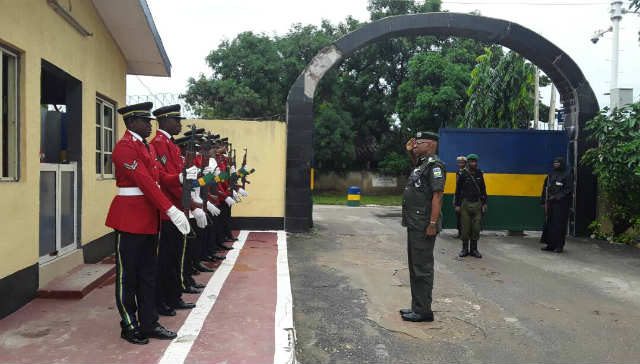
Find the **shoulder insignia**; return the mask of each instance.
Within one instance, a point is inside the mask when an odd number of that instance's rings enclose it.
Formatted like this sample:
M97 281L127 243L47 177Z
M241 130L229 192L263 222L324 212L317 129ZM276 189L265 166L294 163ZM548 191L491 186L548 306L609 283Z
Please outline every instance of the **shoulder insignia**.
M132 171L136 169L138 165L137 160L134 160L131 164L127 163L123 163L124 167Z
M436 167L434 168L433 169L433 173L434 177L438 178L442 178L443 174L442 169L440 167Z

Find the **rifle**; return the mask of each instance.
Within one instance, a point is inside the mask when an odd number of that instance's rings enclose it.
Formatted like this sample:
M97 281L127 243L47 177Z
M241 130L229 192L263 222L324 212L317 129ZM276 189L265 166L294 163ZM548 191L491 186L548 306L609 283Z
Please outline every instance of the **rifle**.
M240 170L239 170L241 178L242 184L242 189L245 189L246 185L246 184L250 184L251 182L247 180L247 176L255 172L255 171L254 167L249 170L246 169L247 161L247 149L245 146L244 150L244 154L242 164Z
M191 191L193 187L193 182L186 179L186 170L192 166L196 153L196 139L197 135L202 133L205 129L196 129L195 125L189 126L190 130L185 133L185 138L181 138L179 141L185 145L184 150L185 164L184 162L183 171L182 196L181 200L183 207L183 211L188 219L191 205ZM192 229L188 237L195 237L195 231Z

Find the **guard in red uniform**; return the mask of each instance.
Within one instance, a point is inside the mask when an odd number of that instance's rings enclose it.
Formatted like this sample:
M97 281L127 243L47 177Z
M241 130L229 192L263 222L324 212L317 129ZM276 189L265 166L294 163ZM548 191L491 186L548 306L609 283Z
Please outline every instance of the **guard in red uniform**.
M190 229L187 218L160 190L159 181L164 185L180 185L181 176L161 173L154 149L145 141L151 132L151 113L152 103L148 102L124 107L118 110L124 119L127 130L115 146L112 157L115 169L116 183L119 189L118 194L112 201L105 224L117 231L116 249L116 304L121 317L122 338L134 344L148 344L148 338L173 339L177 335L159 324L155 300L155 289L157 258L157 237L161 212L166 214L182 233L187 234ZM185 178L194 179L192 170Z
M232 249L223 244L230 239L229 238L230 230L231 208L236 202L232 197L229 180L227 180L217 184L218 203L218 207L221 211L216 228L217 234L217 243L222 249L227 250ZM221 172L230 175L229 158L224 154L228 152L228 138L223 138L221 141L221 145L216 152L217 165Z
M158 314L168 316L176 316L176 309L192 309L196 304L185 302L182 298L181 270L182 248L185 238L165 213L161 214L160 242L158 252L158 268L156 286L156 302ZM156 135L151 143L156 152L160 167L167 174L180 174L185 166L179 147L174 143L174 136L179 134L182 128L181 120L185 119L181 115L181 108L179 104L158 108L153 113L157 120L158 124ZM161 185L161 189L175 207L182 211L182 186L168 185Z

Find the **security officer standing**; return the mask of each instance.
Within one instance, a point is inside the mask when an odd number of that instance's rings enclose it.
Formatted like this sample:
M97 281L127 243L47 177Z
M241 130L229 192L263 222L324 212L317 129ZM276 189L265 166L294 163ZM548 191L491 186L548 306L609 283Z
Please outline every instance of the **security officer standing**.
M458 170L456 173L456 187L462 171L466 168L467 158L464 156L458 156L456 160L456 165L457 163ZM462 230L461 225L461 218L460 213L459 211L455 211L456 220L457 234L456 238L461 238L461 234ZM455 194L453 200L453 204L454 210L455 210Z
M478 249L478 244L481 228L482 216L487 210L487 198L486 187L482 171L478 167L479 156L475 154L471 154L467 156L467 167L461 171L456 184L455 203L455 211L460 213L462 232L461 236L462 242L462 249L458 257L464 257L468 255L478 258L483 258ZM469 247L469 241L471 241L471 245Z
M552 251L558 253L563 252L565 242L570 206L572 200L573 178L571 172L567 169L563 158L559 157L554 159L553 164L553 170L546 178L543 187L541 202L545 205L546 223L544 234L544 242L548 245L542 248L543 251Z
M434 275L434 258L433 253L436 237L441 229L441 208L446 176L444 165L436 155L439 138L438 134L430 132L419 132L406 145L407 150L412 156L415 166L409 178L403 195L402 224L407 228L408 256L412 302L410 309L400 309L402 320L416 322L430 322L435 320L431 306Z
M161 214L161 228L158 255L158 263L159 267L157 277L156 301L159 314L167 316L176 316L175 309L192 309L196 304L185 302L182 298L182 289L180 281L180 261L184 236L170 220L166 214ZM180 149L175 143L174 136L180 134L182 127L181 122L184 118L181 114L181 106L177 104L158 108L153 113L157 120L158 124L156 135L151 142L156 151L158 160L164 173L175 174L181 173L184 167L184 162L181 156ZM177 208L182 211L182 186L161 186L164 193Z
M122 107L118 112L123 116L127 131L115 146L112 156L115 168L116 184L119 188L118 194L112 201L105 224L116 230L116 304L121 317L121 338L135 344L148 344L148 338L171 339L176 337L175 333L166 329L158 323L158 314L156 310L155 292L157 261L157 239L159 227L160 213L165 213L175 226L185 235L190 229L187 217L160 191L159 184L178 186L183 178L192 179L197 177L197 171L189 170L186 176L162 173L156 158L155 148L147 143L146 138L151 134L151 102Z

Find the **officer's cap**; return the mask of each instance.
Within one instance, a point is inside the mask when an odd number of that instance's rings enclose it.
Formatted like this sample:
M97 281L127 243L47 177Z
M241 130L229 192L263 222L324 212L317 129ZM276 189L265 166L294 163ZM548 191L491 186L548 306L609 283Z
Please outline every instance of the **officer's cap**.
M459 161L465 161L465 162L467 161L467 157L463 156L458 156L456 160Z
M150 111L153 107L153 102L144 102L138 104L128 105L121 108L116 111L123 116L125 121L131 118L141 118L154 119Z
M430 140L439 141L439 136L437 133L426 131L416 132L416 139L425 139Z
M476 154L470 154L466 157L468 161L473 160L477 161L479 160L479 156Z
M171 118L182 119L186 119L181 114L181 107L178 103L174 105L170 105L161 107L153 111L153 115L158 119L166 119Z

